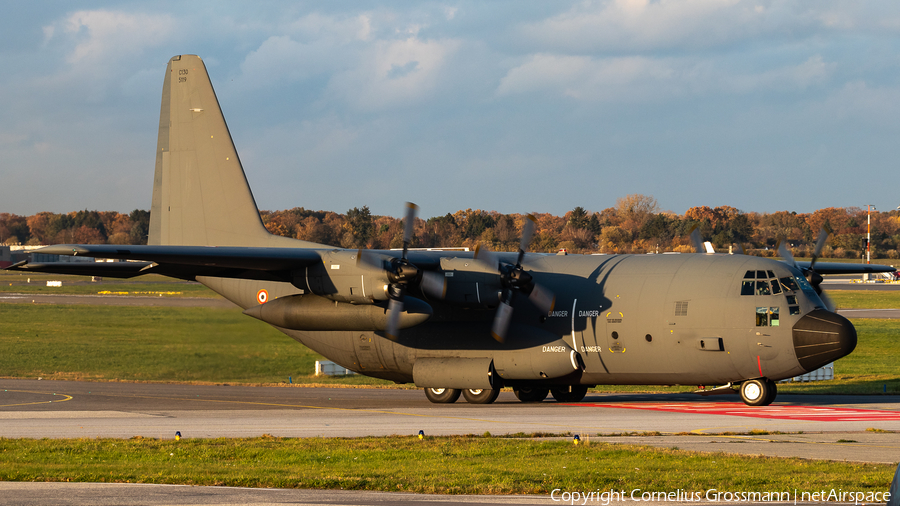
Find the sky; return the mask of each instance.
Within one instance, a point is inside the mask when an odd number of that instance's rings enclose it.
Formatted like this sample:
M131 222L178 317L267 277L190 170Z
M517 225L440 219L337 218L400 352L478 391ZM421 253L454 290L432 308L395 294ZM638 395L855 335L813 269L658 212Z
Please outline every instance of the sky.
M0 210L21 215L88 210L129 212L150 207L162 81L169 57L196 53L204 59L259 208L273 210L300 208L341 212L366 205L377 215L402 216L406 200L419 204L422 218L470 208L512 213L540 212L561 215L577 206L598 212L630 193L654 196L662 209L681 214L692 206L731 206L747 212L812 211L828 207L874 207L887 212L900 204L900 2L686 0L426 2L274 2L191 1L6 2L0 22Z

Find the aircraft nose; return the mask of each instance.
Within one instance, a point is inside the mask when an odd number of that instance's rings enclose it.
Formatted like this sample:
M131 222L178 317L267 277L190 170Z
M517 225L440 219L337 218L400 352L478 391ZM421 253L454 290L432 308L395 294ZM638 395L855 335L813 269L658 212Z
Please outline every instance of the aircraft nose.
M808 372L819 368L837 359L847 355L855 349L857 342L856 330L850 321L839 315L823 309L816 309L802 317L793 327L792 332L795 352L800 365Z

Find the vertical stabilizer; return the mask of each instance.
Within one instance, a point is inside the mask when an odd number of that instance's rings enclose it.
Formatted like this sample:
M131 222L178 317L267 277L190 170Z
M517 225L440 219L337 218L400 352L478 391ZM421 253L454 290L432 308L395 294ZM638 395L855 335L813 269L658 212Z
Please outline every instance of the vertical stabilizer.
M272 235L265 229L233 143L203 61L196 55L174 56L169 62L163 87L148 244L160 245L237 246L270 247L324 247L318 244Z

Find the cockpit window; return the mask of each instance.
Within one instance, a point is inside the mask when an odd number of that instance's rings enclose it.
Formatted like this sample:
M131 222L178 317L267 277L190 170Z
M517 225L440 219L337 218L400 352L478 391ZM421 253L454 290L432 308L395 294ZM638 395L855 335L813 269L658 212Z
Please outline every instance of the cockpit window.
M781 287L778 280L777 279L773 279L770 281L771 285L772 293L776 295L782 293Z
M755 291L754 292L755 281L751 280L743 280L741 290L741 295L754 295Z
M766 279L766 272L762 270L758 270L757 273L757 279Z
M786 291L797 291L799 288L795 282L793 277L784 277L779 279Z
M755 277L755 271L751 270L747 270L745 275L744 278L745 279L754 279Z
M764 280L757 280L756 285L757 295L770 295L769 284Z
M773 271L769 270L770 271L766 271L768 275L769 278L775 278L775 275Z

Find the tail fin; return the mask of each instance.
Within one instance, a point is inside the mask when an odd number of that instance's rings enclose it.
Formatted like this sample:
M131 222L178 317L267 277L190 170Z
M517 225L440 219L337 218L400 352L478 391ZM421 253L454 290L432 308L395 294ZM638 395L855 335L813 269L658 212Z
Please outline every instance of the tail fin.
M295 240L271 234L265 229L229 132L203 61L196 55L174 56L169 62L163 87L148 243L154 245L244 246L267 247L327 247L314 243Z

